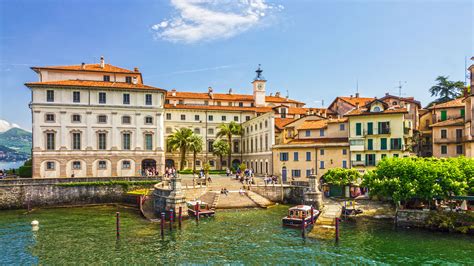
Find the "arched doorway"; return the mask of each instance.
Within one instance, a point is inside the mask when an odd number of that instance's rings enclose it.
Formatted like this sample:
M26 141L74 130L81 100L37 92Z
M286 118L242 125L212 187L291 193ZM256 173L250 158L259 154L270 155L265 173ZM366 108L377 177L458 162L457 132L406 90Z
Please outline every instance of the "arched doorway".
M153 159L146 159L142 160L142 171L146 171L151 170L156 171L156 161Z
M241 163L240 160L236 159L235 158L232 162L232 166L235 170L236 169L240 166Z
M165 166L169 168L172 167L176 166L175 165L175 164L174 160L170 159L166 159L165 162Z
M287 180L287 169L285 165L282 169L282 181L284 184Z

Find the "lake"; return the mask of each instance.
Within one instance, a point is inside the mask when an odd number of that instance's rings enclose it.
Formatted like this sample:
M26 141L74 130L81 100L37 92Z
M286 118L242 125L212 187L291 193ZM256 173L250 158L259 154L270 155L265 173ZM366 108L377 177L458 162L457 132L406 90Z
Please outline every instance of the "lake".
M0 161L0 169L10 169L14 168L14 169L18 168L23 165L25 161L21 161L9 162Z
M280 218L286 214L288 206L279 205L265 210L258 209L218 211L215 218L201 219L198 225L194 220L185 220L181 229L175 228L171 232L166 228L164 240L160 235L160 225L148 222L141 218L136 210L118 206L106 206L75 208L41 209L25 215L24 210L0 211L0 265L11 264L138 264L262 264L367 264L371 265L388 264L402 264L406 265L421 264L474 264L474 241L472 237L461 235L414 230L394 229L391 224L376 222L342 223L340 241L303 239L299 230L282 227ZM115 211L121 212L121 238L116 241L115 230ZM36 219L41 223L38 232L31 231L30 222Z

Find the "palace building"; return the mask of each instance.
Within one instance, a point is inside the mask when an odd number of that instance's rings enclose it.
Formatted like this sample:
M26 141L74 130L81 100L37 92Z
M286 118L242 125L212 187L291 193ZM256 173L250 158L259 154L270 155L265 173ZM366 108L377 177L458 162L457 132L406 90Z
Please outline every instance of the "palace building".
M31 67L39 76L39 81L26 83L32 94L30 106L32 114L33 146L32 150L33 166L33 177L81 177L134 176L142 174L145 169L154 169L162 173L165 161L164 152L164 108L165 90L144 84L142 75L137 68L130 70L106 64L102 57L100 63L63 66L39 67Z

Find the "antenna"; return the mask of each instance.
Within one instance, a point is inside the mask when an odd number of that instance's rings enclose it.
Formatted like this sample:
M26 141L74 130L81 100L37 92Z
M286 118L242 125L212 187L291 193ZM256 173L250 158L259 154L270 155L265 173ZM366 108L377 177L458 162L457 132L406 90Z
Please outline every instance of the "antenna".
M321 107L324 107L324 99L320 100L317 100L313 102L316 103L314 104L321 103Z
M287 94L287 98L289 98L289 92L290 91L286 90Z
M356 81L356 93L359 93L358 78Z
M402 95L402 91L403 85L401 84L405 84L408 82L406 81L399 81L399 86L395 87L399 89L398 94L399 92L399 96L401 99Z
M464 61L465 65L464 67L465 75L464 75L465 77L464 86L467 87L467 80L469 76L467 69L467 58L465 55L465 59Z

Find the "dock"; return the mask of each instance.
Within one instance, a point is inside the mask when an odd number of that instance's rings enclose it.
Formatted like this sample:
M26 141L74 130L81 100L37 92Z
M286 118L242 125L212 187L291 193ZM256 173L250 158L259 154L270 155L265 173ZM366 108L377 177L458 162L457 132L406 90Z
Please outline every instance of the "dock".
M342 207L340 203L336 201L330 200L326 200L324 208L321 211L321 213L318 218L311 231L309 232L308 237L320 239L335 239L335 218L340 218L342 213Z

